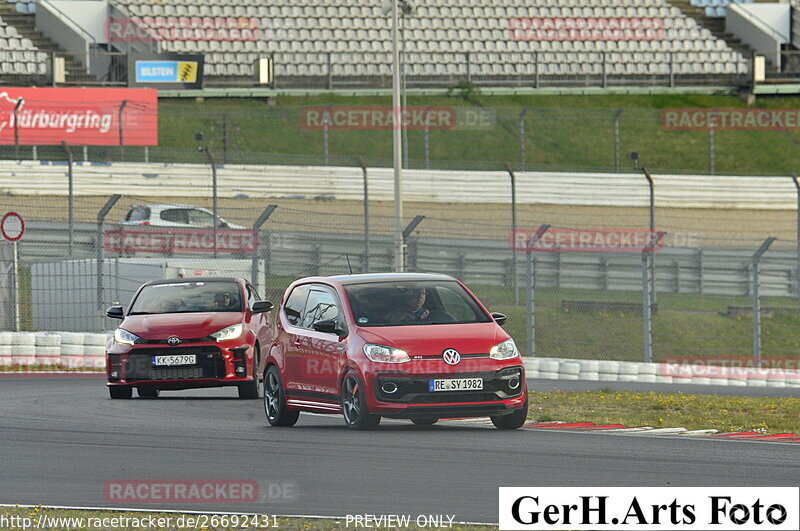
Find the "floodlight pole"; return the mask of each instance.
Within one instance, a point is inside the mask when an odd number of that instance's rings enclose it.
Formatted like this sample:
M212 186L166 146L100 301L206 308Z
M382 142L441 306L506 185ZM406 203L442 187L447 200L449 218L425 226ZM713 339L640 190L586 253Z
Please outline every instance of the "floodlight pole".
M398 32L399 16L398 0L392 0L392 39L393 61L393 87L392 94L393 116L393 155L394 177L394 202L395 232L394 236L395 252L395 270L402 273L405 269L405 255L403 229L402 182L402 106L400 96L400 79L399 64L400 60L399 49L399 36Z

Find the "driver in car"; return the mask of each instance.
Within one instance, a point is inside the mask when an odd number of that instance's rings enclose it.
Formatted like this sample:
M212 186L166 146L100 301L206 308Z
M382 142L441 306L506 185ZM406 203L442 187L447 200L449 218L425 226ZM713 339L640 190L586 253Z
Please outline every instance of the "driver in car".
M230 292L223 292L221 293L217 293L214 298L214 304L213 306L214 310L223 311L227 311L235 309L235 303Z
M400 309L389 316L389 322L401 322L422 321L427 320L431 313L424 306L426 300L427 292L425 289L413 288L415 289L409 289L402 293L398 305Z

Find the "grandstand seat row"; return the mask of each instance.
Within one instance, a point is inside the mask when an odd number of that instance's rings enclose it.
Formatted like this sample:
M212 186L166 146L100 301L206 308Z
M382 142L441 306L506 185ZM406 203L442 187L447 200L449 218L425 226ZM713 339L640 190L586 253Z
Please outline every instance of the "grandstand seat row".
M754 3L756 0L690 0L690 5L697 7L710 7L714 8L719 7L725 7L731 4L747 4Z
M608 68L621 73L662 73L672 64L676 73L741 74L748 69L744 56L665 0L456 0L427 0L417 3L416 13L403 19L404 48L411 72L451 76L465 69L463 53L470 53L470 73L489 76L531 71L531 55L536 54L542 70L580 75L602 68L603 55ZM138 17L159 36L162 28L217 28L229 26L253 30L245 39L203 38L203 32L176 31L161 41L161 49L167 52L206 54L207 76L252 76L254 58L275 55L276 75L299 76L326 76L329 59L335 72L347 70L346 76L368 71L370 75L385 75L389 61L384 59L391 50L391 19L382 12L382 0L180 0L154 2L150 0L113 0L133 17ZM652 19L638 24L652 33L627 33L628 41L602 35L599 40L582 40L580 35L561 40L549 34L519 34L509 31L512 18L555 18L626 18ZM560 67L546 54L553 54L565 63ZM722 0L690 0L694 2L718 2ZM296 62L287 58L305 58Z

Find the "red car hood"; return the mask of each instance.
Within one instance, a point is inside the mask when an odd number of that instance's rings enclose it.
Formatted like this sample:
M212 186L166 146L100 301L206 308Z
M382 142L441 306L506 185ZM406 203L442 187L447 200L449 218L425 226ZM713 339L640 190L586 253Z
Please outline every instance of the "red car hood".
M243 316L242 312L199 312L197 313L177 313L128 316L120 326L124 329L145 339L165 339L173 335L182 339L197 338L205 337L226 327L243 321Z
M417 325L363 328L358 329L358 335L367 342L403 349L411 355L440 355L442 351L448 348L454 348L462 354L471 354L488 353L491 347L511 337L494 322L486 323L425 325Z

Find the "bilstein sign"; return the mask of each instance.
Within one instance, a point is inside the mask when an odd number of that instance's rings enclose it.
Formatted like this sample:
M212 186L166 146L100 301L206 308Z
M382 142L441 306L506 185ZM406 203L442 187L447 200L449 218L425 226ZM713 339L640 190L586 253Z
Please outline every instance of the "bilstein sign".
M641 252L656 242L652 250L657 250L663 247L663 233L654 232L644 229L604 229L550 228L539 237L536 237L538 229L517 229L510 232L509 237L509 245L513 251L560 252Z

